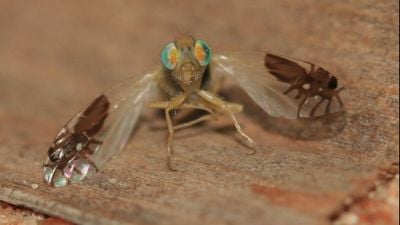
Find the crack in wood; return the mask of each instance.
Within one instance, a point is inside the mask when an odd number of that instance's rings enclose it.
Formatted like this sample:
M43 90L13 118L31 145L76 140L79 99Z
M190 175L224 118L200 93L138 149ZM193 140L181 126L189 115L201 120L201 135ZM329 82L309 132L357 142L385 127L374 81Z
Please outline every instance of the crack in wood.
M378 188L386 185L395 179L398 174L399 176L399 162L392 162L389 167L384 168L380 170L378 174L375 182L367 188L364 192L355 194L352 195L343 202L334 212L329 215L329 220L334 224L345 214L351 211L355 207L365 201L369 199L372 193L376 192Z

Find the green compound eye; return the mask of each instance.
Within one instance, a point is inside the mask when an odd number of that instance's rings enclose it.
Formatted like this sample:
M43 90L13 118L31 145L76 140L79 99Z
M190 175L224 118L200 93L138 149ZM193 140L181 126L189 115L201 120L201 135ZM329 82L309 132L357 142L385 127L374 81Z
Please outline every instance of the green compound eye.
M161 60L164 66L165 67L170 70L173 70L175 67L177 63L178 55L178 51L174 43L168 43L163 49L161 56Z
M194 50L194 54L201 66L206 66L210 63L212 56L212 52L210 48L205 42L201 40L197 40L195 44Z

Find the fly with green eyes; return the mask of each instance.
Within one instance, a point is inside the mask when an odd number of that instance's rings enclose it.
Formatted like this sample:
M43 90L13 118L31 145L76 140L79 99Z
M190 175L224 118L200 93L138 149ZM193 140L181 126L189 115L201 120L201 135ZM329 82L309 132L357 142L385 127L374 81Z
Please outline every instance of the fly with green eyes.
M74 116L58 133L49 148L43 170L44 179L47 184L58 187L83 180L92 170L96 171L124 148L144 106L163 110L168 128L167 151L168 155L167 162L169 170L174 170L171 164L173 155L172 140L175 131L223 115L229 116L238 133L242 136L252 150L249 154L255 153L256 146L251 138L244 132L235 115L243 110L243 105L236 103L228 102L218 96L219 87L224 77L233 77L241 87L262 109L272 116L294 119L304 117L308 118L317 117L341 110L343 105L338 93L344 88L339 88L338 79L324 69L308 62L280 56L264 52L233 52L221 54L213 54L211 49L204 41L190 37L181 37L165 46L161 54L161 67L155 71L140 77L136 76L128 79L116 85L99 96L81 112ZM186 110L201 110L207 113L195 119L181 124L172 124L171 111ZM161 93L165 98L161 100L155 100L156 93Z

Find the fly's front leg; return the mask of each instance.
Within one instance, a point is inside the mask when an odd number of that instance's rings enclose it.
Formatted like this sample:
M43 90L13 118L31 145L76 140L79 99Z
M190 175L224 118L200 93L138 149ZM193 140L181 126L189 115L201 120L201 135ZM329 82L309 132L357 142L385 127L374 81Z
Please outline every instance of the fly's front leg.
M172 168L171 164L173 153L172 142L175 129L172 122L170 114L170 111L174 109L178 109L183 104L187 97L187 95L182 93L182 94L178 95L174 97L169 101L159 102L155 102L150 104L150 107L155 108L164 109L165 113L165 116L169 134L168 136L167 147L167 155L168 153L167 164L168 168L173 171L177 171L176 170Z
M186 94L180 94L180 95L173 97L165 109L165 115L169 133L167 145L167 154L168 152L167 164L168 168L173 171L177 171L176 170L172 168L171 162L173 154L172 142L173 138L174 130L173 124L170 115L170 111L174 109L177 109L186 100L187 96Z
M239 112L243 109L240 105L236 104L231 104L226 102L217 96L211 93L204 90L200 90L196 93L205 100L210 103L219 111L224 111L228 113L233 121L235 127L239 134L247 140L250 145L251 150L253 151L248 154L254 154L256 151L256 146L254 142L250 137L245 134L237 120L234 114L234 110L235 112Z

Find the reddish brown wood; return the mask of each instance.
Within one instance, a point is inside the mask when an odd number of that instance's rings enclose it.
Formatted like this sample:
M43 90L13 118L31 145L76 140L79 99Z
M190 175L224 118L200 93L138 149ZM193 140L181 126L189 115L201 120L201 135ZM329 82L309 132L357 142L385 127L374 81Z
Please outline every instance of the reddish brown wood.
M191 0L174 4L170 1L95 1L4 1L0 5L0 200L27 207L77 223L92 224L298 224L330 224L329 216L338 209L349 196L363 192L378 179L380 170L399 160L399 135L399 72L398 1L360 1L272 0L247 2L243 1L202 1L195 5ZM95 98L101 90L130 75L141 75L158 67L160 50L180 32L188 32L206 41L215 52L237 50L264 50L313 62L329 70L347 87L341 94L347 112L340 117L313 121L304 120L292 121L268 117L236 86L230 85L224 90L229 100L244 103L246 112L238 116L245 130L261 147L254 156L246 156L247 148L240 144L227 119L179 131L174 142L176 157L174 163L179 172L170 172L165 166L166 131L163 119L149 113L144 116L126 149L102 170L81 184L59 189L50 188L41 181L41 167L53 137L68 119Z

